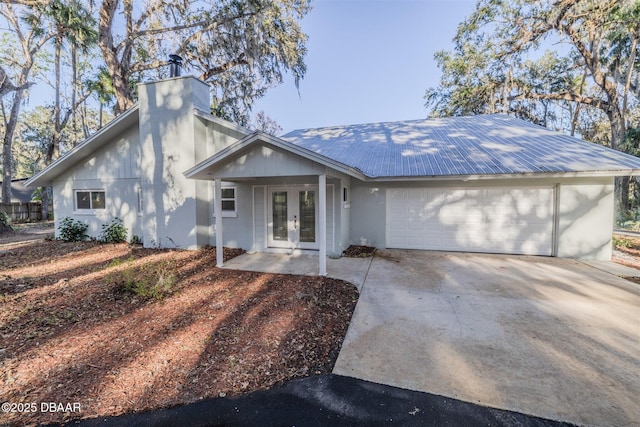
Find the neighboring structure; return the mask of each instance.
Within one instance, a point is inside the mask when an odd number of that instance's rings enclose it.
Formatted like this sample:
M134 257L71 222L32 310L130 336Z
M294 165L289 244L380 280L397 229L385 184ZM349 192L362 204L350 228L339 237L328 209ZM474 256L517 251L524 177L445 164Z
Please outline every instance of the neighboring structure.
M30 188L25 185L27 178L20 179L11 179L11 203L28 203L32 201L32 196L34 189ZM2 196L2 181L0 181L0 201Z
M380 247L543 255L582 258L610 259L614 204L613 177L640 173L640 159L503 115L493 115L357 125L294 131L280 138L250 131L210 115L208 84L189 76L139 85L139 103L30 180L28 186L53 185L56 220L69 216L88 222L92 235L97 235L102 224L120 216L133 235L142 236L145 246L196 248L209 244L258 251L313 250L320 254L320 274L326 273L326 255L338 255L351 244L365 244ZM223 219L216 233L216 218Z
M6 212L12 222L38 221L42 219L41 203L32 201L32 197L34 189L30 188L25 185L27 178L13 179L11 182L11 203L4 203L0 202L0 211ZM2 182L0 182L0 201L2 198Z

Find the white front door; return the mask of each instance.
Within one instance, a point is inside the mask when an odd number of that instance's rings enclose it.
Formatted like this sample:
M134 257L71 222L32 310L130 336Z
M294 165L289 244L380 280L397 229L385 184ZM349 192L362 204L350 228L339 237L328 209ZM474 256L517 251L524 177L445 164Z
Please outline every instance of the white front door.
M280 248L318 249L317 235L318 225L318 186L311 186L281 187L268 187L268 246Z

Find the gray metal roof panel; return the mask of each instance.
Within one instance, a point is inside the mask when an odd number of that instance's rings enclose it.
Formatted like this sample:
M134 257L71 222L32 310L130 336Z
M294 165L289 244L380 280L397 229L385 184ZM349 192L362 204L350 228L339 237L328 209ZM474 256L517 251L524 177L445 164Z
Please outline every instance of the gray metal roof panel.
M497 114L355 125L296 130L280 138L360 170L368 177L401 177L518 174L627 171L640 169L640 158L632 156L550 130L509 116Z

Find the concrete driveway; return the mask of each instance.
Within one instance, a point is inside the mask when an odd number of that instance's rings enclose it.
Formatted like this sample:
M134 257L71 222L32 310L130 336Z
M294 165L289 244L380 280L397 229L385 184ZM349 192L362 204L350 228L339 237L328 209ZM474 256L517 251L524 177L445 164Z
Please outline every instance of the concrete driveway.
M480 404L583 425L614 426L640 425L640 286L578 261L554 258L394 250L378 251L372 262L348 332L334 369L334 373L399 387L442 395Z

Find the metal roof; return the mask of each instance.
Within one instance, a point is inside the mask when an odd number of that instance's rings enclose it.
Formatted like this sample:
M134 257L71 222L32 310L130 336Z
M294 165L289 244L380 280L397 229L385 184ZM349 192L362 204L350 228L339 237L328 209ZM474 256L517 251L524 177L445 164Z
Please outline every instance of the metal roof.
M297 130L280 137L289 142L357 169L370 178L500 175L559 174L583 173L607 175L628 175L640 173L640 159L590 142L586 142L507 115L496 114L342 126Z

